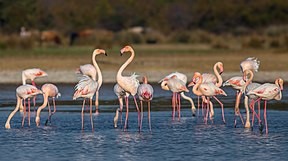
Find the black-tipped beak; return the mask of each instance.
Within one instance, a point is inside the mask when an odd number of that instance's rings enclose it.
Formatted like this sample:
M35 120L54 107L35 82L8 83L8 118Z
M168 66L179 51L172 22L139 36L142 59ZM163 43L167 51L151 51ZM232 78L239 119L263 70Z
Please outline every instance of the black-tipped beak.
M122 56L124 54L120 52L120 56Z
M107 52L106 54L105 52L105 56L108 56Z

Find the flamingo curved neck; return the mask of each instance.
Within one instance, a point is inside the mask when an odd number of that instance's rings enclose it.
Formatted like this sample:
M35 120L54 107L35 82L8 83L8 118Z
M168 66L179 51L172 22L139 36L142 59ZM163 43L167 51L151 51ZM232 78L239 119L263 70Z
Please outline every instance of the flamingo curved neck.
M103 80L102 75L102 73L96 61L96 54L93 54L92 59L93 64L98 74L98 81L97 79L98 86L98 90L102 84L102 78ZM95 82L96 80L96 75L95 77Z
M40 119L40 114L43 109L47 106L48 102L48 94L43 94L44 100L43 104L38 108L36 117L39 117Z
M245 91L247 86L251 83L254 76L253 72L250 70L249 69L247 74L245 73L244 72L244 76L247 76L249 73L250 77L249 78L244 85L243 91Z
M217 81L215 85L218 87L221 87L223 82L222 76L220 75L218 70L217 69L218 64L215 64L213 69L215 74L217 78Z
M123 77L122 74L123 70L131 63L134 58L135 54L133 49L131 49L130 52L131 52L131 56L129 58L120 68L117 73L117 77L116 80L117 78L117 82L119 78Z
M192 90L195 95L200 96L202 95L202 92L199 91L199 87L201 83L202 85L203 77L202 76L197 76L196 79L198 77L199 79L193 87L193 89Z
M7 128L10 128L10 125L10 121L15 114L19 109L21 104L22 104L21 98L17 95L16 94L17 98L17 103L16 107L9 116L5 124L5 125L6 129ZM8 126L9 126L9 127L7 127L6 126Z
M26 77L24 73L22 71L22 85L26 85Z

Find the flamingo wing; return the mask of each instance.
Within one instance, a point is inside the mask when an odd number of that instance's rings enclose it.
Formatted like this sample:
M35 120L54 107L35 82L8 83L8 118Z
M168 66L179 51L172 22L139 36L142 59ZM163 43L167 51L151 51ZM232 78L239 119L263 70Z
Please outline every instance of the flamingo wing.
M83 76L75 87L75 92L73 98L74 100L80 97L91 98L93 97L95 93L98 86L97 82L90 78L89 76L83 75Z
M203 74L202 75L203 79L202 83L215 83L213 84L217 83L217 77L213 74L205 73Z

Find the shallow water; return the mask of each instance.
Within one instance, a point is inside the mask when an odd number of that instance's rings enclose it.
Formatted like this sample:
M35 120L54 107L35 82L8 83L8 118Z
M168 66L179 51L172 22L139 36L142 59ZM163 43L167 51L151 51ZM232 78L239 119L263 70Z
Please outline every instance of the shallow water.
M235 92L229 88L223 88L228 93L228 97L219 97L223 102L225 106L225 116L227 124L223 125L221 118L221 112L220 108L215 108L215 115L214 124L209 123L205 125L202 117L191 117L191 111L188 103L183 101L183 108L181 112L181 121L176 120L172 121L170 102L171 93L162 90L155 84L155 98L152 104L152 112L151 116L152 126L152 133L148 131L147 113L144 114L143 131L139 133L137 127L137 115L134 111L129 114L129 128L127 132L123 132L120 126L116 129L113 128L113 122L114 112L118 105L117 99L113 93L113 84L106 84L101 88L100 105L101 112L99 116L93 116L95 129L94 133L92 133L89 119L89 113L85 114L85 129L83 133L81 130L81 117L80 113L81 105L81 100L72 102L73 84L62 84L58 86L63 96L57 101L57 108L58 112L53 116L51 125L47 126L43 126L48 113L45 110L41 115L41 127L35 127L35 118L33 114L31 120L31 128L25 127L21 129L21 114L17 113L11 121L11 129L7 130L4 127L7 117L14 107L15 103L15 93L16 85L0 85L0 134L1 148L0 152L1 160L30 160L34 159L49 160L151 160L233 160L245 160L252 159L261 160L265 159L270 160L286 160L288 152L288 137L287 100L287 89L283 93L283 100L279 102L273 101L268 103L268 113L269 135L261 135L258 128L257 121L254 130L248 129L244 129L242 125L238 124L237 128L233 128L234 112L233 107ZM36 98L39 105L41 101L42 96ZM132 104L131 109L135 109ZM245 113L242 107L242 113Z

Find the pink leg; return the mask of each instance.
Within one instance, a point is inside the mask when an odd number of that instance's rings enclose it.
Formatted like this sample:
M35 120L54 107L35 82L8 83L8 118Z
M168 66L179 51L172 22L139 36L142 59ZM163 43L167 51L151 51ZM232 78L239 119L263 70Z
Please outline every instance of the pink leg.
M208 115L210 108L210 103L209 105L210 101L210 97L207 97L207 106L205 120L205 124L207 124L208 119Z
M256 113L254 109L254 102L251 102L250 104L250 108L252 111L254 116L255 112ZM260 117L256 114L257 119L261 122L261 121ZM253 121L252 124L253 126ZM252 105L252 103L253 103L253 104ZM253 117L252 118L253 120Z
M254 125L255 113L254 106L255 102L254 104L254 100L251 100L251 105L249 105L253 108L252 117L252 128ZM258 121L259 121L259 120L258 119Z
M152 130L151 129L151 125L150 112L150 100L148 103L148 118L150 133Z
M224 113L224 107L221 101L220 100L215 97L217 96L213 96L214 99L220 104L222 111L222 119L224 124L226 124ZM243 122L243 119L242 120Z
M37 96L33 97L33 102L34 108L35 110L36 102L36 97ZM32 82L31 80L32 85L36 87L36 85L33 79Z
M141 115L140 128L141 129L142 129L142 125L143 117L143 101L140 101Z
M126 131L127 127L128 119L128 114L129 110L128 105L128 98L129 97L125 96L126 110L126 115L124 127L124 131Z
M198 112L197 116L199 116L199 110L200 106L199 108L200 104L200 96L198 96Z
M172 120L174 120L175 114L175 107L176 109L175 105L176 107L175 100L175 93L173 93L172 98Z
M139 133L141 131L140 122L141 122L140 113L140 112L137 101L135 96L133 96L134 101L136 108L136 109L138 113L138 121Z
M268 135L268 127L267 118L267 114L266 111L267 113L266 109L267 105L267 101L265 99L264 101L264 118L266 129L266 135Z
M122 97L119 97L118 100L119 100L120 110L120 124L122 127L122 117L123 105L123 101Z
M84 98L83 102L81 114L82 120L82 133L84 130L84 108L85 104L85 100Z
M258 116L260 117L261 116L260 103L260 99L258 102ZM258 121L259 126L260 126L260 122Z
M25 98L23 102L24 102L23 110L24 112L22 122L22 127L23 129L25 120L26 116L26 103Z
M92 115L92 98L90 98L90 120L91 124L92 132L94 132L94 125Z
M31 116L30 109L30 98L28 98L28 127L30 127L30 120Z
M181 112L180 114L181 108L180 95L181 94L177 94L178 96L178 119L180 122Z

